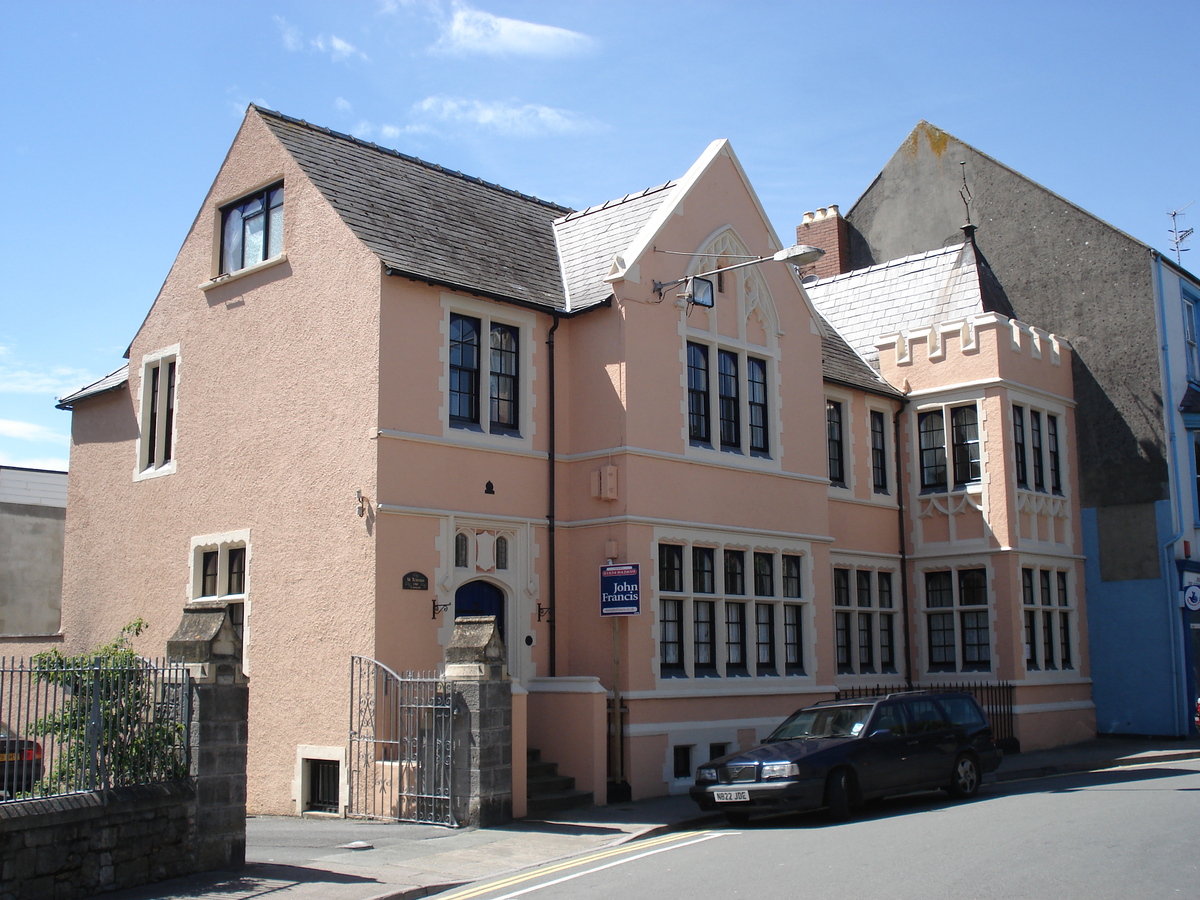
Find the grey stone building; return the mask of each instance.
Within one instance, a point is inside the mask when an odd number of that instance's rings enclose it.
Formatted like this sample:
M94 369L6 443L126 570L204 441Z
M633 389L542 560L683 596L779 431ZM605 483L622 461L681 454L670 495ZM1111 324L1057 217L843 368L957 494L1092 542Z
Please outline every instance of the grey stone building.
M17 638L25 636L41 637L56 634L60 629L67 472L0 466L0 638Z

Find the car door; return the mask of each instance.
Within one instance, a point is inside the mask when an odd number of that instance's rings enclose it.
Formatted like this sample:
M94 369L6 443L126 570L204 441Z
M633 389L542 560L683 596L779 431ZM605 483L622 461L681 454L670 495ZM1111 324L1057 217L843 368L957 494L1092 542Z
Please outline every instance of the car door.
M932 698L909 698L904 702L911 720L910 733L914 740L910 745L913 753L912 780L909 784L914 788L922 786L948 784L951 776L958 743L953 725L940 705Z
M865 794L874 795L901 792L919 776L920 754L920 741L912 733L911 719L905 705L899 702L881 703L868 727L869 731L864 743L859 760L860 784Z

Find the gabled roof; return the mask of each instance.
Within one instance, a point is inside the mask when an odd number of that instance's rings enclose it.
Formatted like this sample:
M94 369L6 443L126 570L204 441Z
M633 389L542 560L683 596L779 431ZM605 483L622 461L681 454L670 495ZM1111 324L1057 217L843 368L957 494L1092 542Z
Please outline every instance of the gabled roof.
M808 294L822 315L836 328L855 351L869 361L878 359L875 341L880 335L925 327L940 321L952 320L990 311L1013 317L1012 311L990 272L977 254L973 243L967 242L827 278L807 287Z
M272 111L252 106L251 111L259 116L352 231L380 258L391 274L404 275L493 298L554 309L565 309L565 297L551 222L571 210Z
M603 302L613 295L610 284L604 280L612 268L614 257L627 251L633 240L645 224L671 194L678 182L673 181L570 214L555 221L554 228L566 286L567 308L573 311Z
M118 389L127 384L129 365L126 363L113 372L94 382L60 399L56 405L58 409L69 410L73 409L73 404L80 400Z

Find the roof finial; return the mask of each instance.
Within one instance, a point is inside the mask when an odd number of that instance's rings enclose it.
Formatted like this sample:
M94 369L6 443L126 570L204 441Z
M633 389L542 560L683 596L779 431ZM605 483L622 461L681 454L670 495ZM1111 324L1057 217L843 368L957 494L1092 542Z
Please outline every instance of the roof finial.
M960 161L962 176L962 186L959 192L964 204L965 209L966 221L962 229L967 240L973 242L976 226L972 224L970 205L972 201L972 196L966 178L966 160Z

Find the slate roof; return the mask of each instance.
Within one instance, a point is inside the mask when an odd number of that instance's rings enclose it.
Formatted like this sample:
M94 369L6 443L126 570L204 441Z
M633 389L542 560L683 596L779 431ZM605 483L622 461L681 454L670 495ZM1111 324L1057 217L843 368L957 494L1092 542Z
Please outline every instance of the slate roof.
M613 296L611 286L603 280L608 275L615 255L627 251L643 225L670 196L677 183L673 181L561 217L553 223L566 284L567 307L573 311L598 304Z
M126 384L129 379L128 373L129 365L126 363L113 372L94 382L60 399L56 405L57 409L71 410L75 402L90 397L118 389Z
M954 320L987 311L994 311L1012 317L1012 310L990 271L978 256L973 243L967 242L827 278L807 287L807 291L814 305L856 352L870 363L878 359L875 340L882 335L929 326L937 322Z
M565 296L551 223L571 210L334 131L258 107L252 107L359 239L395 274L406 275L493 298L554 309L565 309Z
M900 398L904 395L880 376L846 341L828 321L822 319L826 333L822 338L822 364L823 378L826 382L830 382L885 396Z

